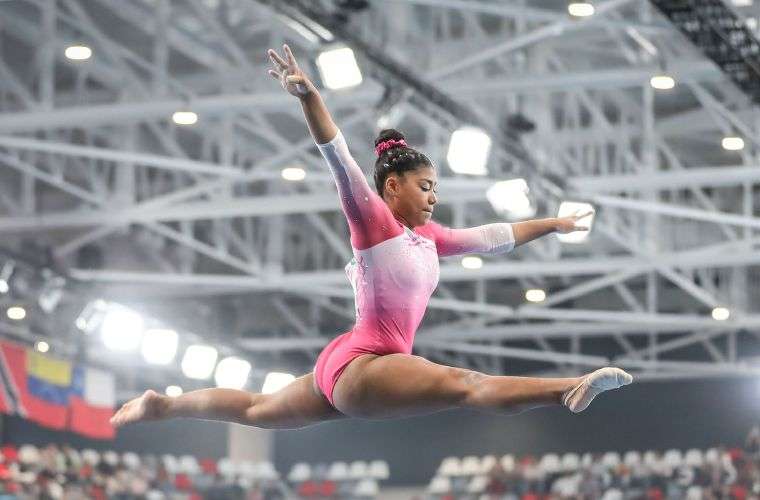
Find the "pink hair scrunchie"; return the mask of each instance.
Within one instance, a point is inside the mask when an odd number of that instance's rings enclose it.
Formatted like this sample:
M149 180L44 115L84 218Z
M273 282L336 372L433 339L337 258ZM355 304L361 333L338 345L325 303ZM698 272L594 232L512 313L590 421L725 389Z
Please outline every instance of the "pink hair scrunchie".
M400 146L407 147L406 141L402 139L397 140L395 139L392 139L381 142L375 148L375 152L378 157L382 155L383 152L391 148Z

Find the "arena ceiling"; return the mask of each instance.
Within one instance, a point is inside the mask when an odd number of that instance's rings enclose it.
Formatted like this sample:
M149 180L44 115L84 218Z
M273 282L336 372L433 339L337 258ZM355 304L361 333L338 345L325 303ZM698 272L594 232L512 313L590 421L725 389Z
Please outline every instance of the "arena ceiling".
M597 208L593 231L585 244L567 245L550 236L507 255L484 257L481 269L465 269L458 258L443 259L441 281L416 340L416 352L437 361L499 373L567 374L614 362L648 379L760 374L758 294L758 164L760 113L737 87L645 0L596 0L596 14L585 19L570 19L565 1L402 0L282 2L243 0L0 0L0 247L66 277L64 297L52 313L39 310L34 291L9 291L2 304L24 303L30 311L22 324L3 317L0 326L8 336L49 340L55 349L73 356L85 346L91 360L120 368L138 386L166 379L177 368L151 369L132 358L109 354L73 326L85 303L98 297L127 304L166 325L250 359L256 368L308 372L321 346L353 324L353 297L342 267L351 256L347 227L330 177L307 132L298 103L267 76L266 49L287 43L316 78L315 57L327 47L352 46L365 79L358 88L323 93L359 164L368 172L373 162L372 141L381 124L399 128L440 166L439 221L458 228L502 220L486 200L485 191L495 180L526 178L539 216L554 216L561 200L587 201ZM447 167L446 153L451 132L468 116L496 135L487 177L456 175ZM307 15L324 24L336 23L331 43L308 31ZM67 60L64 48L85 43L94 52L88 61ZM730 6L756 30L760 4ZM663 72L676 79L675 89L657 92L649 78ZM200 117L194 126L174 125L171 114L187 108ZM284 181L280 170L296 165L307 172L303 182ZM742 151L725 151L720 142L726 136L741 136L746 144ZM523 293L534 287L547 291L544 303L527 303ZM716 306L730 310L730 318L719 322L710 315ZM516 115L535 127L514 128ZM528 156L514 156L515 144Z

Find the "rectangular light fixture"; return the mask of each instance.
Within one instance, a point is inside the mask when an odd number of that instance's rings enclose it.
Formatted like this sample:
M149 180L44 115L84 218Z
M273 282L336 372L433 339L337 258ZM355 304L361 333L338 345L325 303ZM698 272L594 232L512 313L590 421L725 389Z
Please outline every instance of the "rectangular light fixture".
M486 192L486 197L496 213L504 216L512 220L519 220L529 218L534 216L536 212L536 208L532 205L528 196L529 188L525 180L521 178L495 182Z
M191 345L186 350L181 365L182 372L188 378L200 380L205 380L209 378L213 372L216 364L218 353L214 347L206 345Z
M348 88L359 85L362 81L362 75L355 58L353 50L347 47L323 51L316 60L324 85L331 90L336 90Z
M488 173L487 168L487 164L490 152L492 141L489 135L483 130L479 128L470 126L465 126L454 131L451 136L447 157L450 168L456 173L474 175L485 175Z

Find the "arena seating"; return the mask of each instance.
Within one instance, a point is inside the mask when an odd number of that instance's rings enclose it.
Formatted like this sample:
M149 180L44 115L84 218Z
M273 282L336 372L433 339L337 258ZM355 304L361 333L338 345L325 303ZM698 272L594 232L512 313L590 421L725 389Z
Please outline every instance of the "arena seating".
M523 500L598 499L607 500L650 499L682 499L693 500L754 498L749 493L760 491L760 455L738 449L711 448L707 450L690 449L685 451L675 449L637 451L575 454L571 453L516 457L510 454L499 456L489 455L484 457L470 456L444 458L427 488L427 498L431 500Z
M23 498L59 498L69 500L114 498L123 500L200 499L289 498L293 496L271 462L235 462L229 459L216 460L185 455L140 455L130 452L120 454L114 451L78 450L65 446L51 445L41 448L30 445L17 446L7 445L0 448L0 499Z
M389 478L389 467L385 461L376 460L371 462L357 461L349 463L340 461L329 464L319 464L295 463L286 477L301 498L371 499L379 497L379 482Z

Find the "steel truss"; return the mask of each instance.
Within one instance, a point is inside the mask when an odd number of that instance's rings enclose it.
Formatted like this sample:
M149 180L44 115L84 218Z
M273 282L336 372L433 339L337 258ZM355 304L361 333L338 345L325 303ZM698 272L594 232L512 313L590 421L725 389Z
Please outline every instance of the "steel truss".
M299 9L333 30L334 42L354 46L366 78L356 90L324 93L359 163L372 164L370 144L381 117L409 133L414 142L440 165L442 222L459 227L497 221L483 194L493 180L522 175L534 183L540 215L552 216L563 199L589 200L599 208L589 244L563 247L553 236L487 261L480 270L463 269L456 258L443 261L441 281L418 339L417 351L438 361L499 373L577 373L608 362L626 366L646 379L757 375L757 279L760 254L757 250L758 115L738 90L645 0L597 1L597 14L586 21L570 20L564 10L532 7L528 2L375 0L365 12L341 13L327 0ZM352 294L341 268L351 255L346 228L331 181L303 125L298 105L267 79L265 49L289 42L303 62L313 60L324 43L305 36L296 16L252 0L119 0L19 0L0 3L0 230L4 243L18 250L30 240L49 248L57 264L72 277L92 284L92 294L122 300L168 323L245 353L262 366L286 366L297 372L309 371L319 349L353 320ZM519 138L503 134L488 178L467 179L450 174L445 164L448 135L460 121L480 120L493 131L518 111L537 125ZM71 296L51 320L1 326L15 336L51 336L53 324L69 324L86 297ZM656 94L647 82L663 65L679 82L670 94ZM80 64L65 59L63 47L83 42L93 46L94 58ZM185 129L171 124L170 113L186 107L199 113L199 124ZM747 146L738 154L722 151L719 139L728 134L744 136ZM308 177L298 185L282 180L279 169L294 165L305 167ZM525 304L525 288L544 287L549 297L543 304ZM718 305L731 309L729 321L714 321L709 314ZM348 16L345 29L329 23L335 14ZM757 15L757 6L738 10L739 16ZM92 267L92 254L103 256L104 265Z

